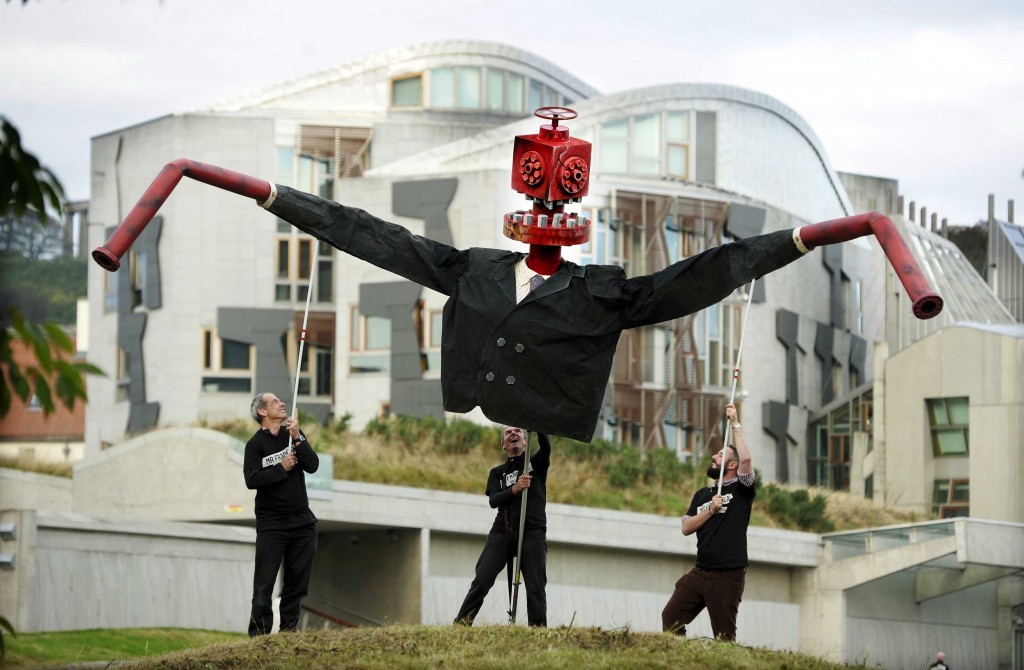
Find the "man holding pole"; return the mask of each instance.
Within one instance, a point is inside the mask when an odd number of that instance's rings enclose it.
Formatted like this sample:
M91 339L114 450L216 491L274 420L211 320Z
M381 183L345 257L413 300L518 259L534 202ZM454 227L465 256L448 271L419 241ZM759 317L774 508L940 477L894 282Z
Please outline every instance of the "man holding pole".
M712 463L707 472L709 477L718 480L715 486L703 488L696 492L682 521L682 534L688 536L696 531L698 540L696 566L676 582L674 591L662 613L663 630L685 636L685 628L706 606L715 637L735 642L737 614L745 583L745 570L748 563L746 535L755 494L755 476L750 453L733 402L726 405L726 416L732 430L735 447L727 446L712 458Z
M316 518L309 507L303 472L315 473L319 466L319 458L309 445L295 418L287 415L284 402L271 393L259 393L251 400L251 416L261 426L245 446L243 472L248 489L256 489L255 508L257 531L252 607L248 630L250 637L269 634L273 625L272 594L279 570L283 564L283 582L281 594L279 631L297 630L299 621L301 600L307 595L317 543Z
M529 437L520 427L507 427L503 434L502 447L509 458L489 472L486 491L491 508L499 510L476 565L474 579L455 620L457 624L471 625L481 608L485 598L502 568L507 566L510 592L510 615L515 616L519 572L524 573L527 597L527 616L529 626L546 627L546 479L550 462L550 442L546 434L538 433L539 450L529 458L530 470L524 471ZM516 583L513 591L513 563L517 556Z

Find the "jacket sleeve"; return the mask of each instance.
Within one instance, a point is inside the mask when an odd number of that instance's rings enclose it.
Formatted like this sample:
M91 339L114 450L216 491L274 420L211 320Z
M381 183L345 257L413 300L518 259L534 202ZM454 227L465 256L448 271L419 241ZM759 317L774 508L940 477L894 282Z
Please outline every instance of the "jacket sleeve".
M466 264L466 254L448 245L413 234L402 226L382 220L360 209L345 206L329 200L280 185L276 185L278 193L269 210L292 225L345 252L447 296L451 294Z
M268 467L262 467L260 454L255 444L251 440L245 447L243 466L243 472L246 485L248 489L257 489L266 486L276 484L285 480L288 474L279 463Z
M682 260L656 273L623 281L621 298L626 306L623 311L622 328L629 328L658 323L691 314L723 300L738 287L784 266L803 256L794 243L792 230L784 230L748 238L709 249L699 254Z
M539 447L538 451L531 458L531 466L533 470L546 471L550 464L550 457L551 445L548 435L544 433L538 432L537 435Z
M489 503L491 508L495 509L509 502L514 496L511 487L501 488L501 478L500 473L496 467L489 474L486 492L489 498Z
M318 456L309 443L308 439L304 439L300 442L298 447L293 447L295 451L298 463L302 470L311 474L317 472L320 463ZM300 434L305 438L304 432L300 430Z

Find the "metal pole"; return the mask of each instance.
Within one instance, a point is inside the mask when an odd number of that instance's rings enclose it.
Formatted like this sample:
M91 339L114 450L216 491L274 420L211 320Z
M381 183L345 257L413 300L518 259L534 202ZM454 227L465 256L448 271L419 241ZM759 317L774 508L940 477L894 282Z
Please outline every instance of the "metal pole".
M522 490L521 508L519 522L519 533L515 567L515 573L512 602L510 609L510 623L515 625L516 619L518 593L521 580L522 552L525 529L527 502L529 488ZM526 430L526 447L524 453L524 461L523 474L528 475L530 471L530 460L531 432Z
M749 314L756 279L752 279L749 286L741 333L731 385L730 399L730 403L734 402L739 373L741 355L746 332L746 325ZM724 471L725 471L726 451L728 447L731 436L731 421L727 421L722 450L718 483L718 495L721 495Z
M298 354L295 370L295 379L291 417L296 417L297 413L297 400L300 374L306 336L306 330L310 308L311 298L314 288L314 282L316 271L318 253L319 239L314 238L311 261L309 282L300 336Z

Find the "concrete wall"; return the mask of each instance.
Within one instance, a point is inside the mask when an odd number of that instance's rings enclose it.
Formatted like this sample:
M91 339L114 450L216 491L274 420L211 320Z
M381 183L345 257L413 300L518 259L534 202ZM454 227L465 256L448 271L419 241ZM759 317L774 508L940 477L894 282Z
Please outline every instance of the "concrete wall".
M889 358L885 365L885 451L886 489L895 504L921 512L930 511L934 479L966 478L971 480L971 517L1018 522L1024 521L1024 493L1019 485L1019 477L1024 467L1024 452L1020 449L1024 426L1024 339L970 326L956 326L942 330ZM935 457L932 452L925 399L958 396L969 397L969 457Z
M33 509L60 512L71 512L73 507L73 487L71 478L60 477L4 468L0 468L0 510L17 509Z
M955 659L956 667L979 669L997 668L999 642L998 631L997 582L990 582L954 593L920 602L916 601L917 582L914 571L907 571L879 579L847 591L848 643L844 660L849 663L864 662L868 664L883 662L886 668L925 668L933 662L936 651L945 650L952 665Z
M0 513L0 520L17 523L17 541L3 543L2 552L15 555L15 569L0 571L0 615L5 616L19 633L97 628L182 627L245 632L251 598L254 531L246 528L146 521L126 521L30 510L10 510Z

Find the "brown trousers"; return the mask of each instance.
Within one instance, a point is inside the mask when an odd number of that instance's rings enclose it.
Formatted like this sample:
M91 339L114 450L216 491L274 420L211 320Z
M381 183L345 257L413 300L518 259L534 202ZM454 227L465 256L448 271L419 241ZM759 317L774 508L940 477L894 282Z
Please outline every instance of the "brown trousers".
M663 630L685 636L687 626L703 609L707 608L713 632L716 638L735 642L738 610L745 584L745 568L726 570L709 570L695 568L676 581L674 592L662 612Z

